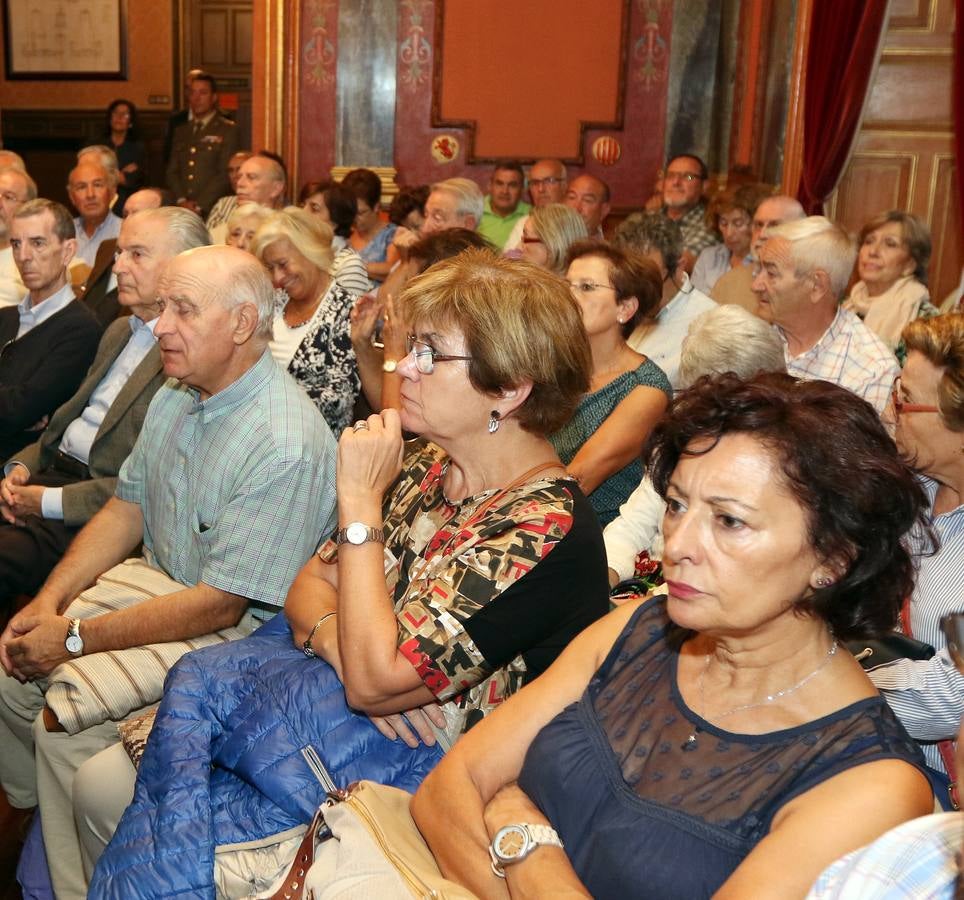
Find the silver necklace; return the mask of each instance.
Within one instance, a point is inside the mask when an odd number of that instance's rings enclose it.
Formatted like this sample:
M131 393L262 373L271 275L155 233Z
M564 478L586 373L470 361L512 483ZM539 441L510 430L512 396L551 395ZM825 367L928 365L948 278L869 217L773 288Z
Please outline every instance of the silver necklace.
M828 665L838 649L838 643L834 641L824 659L818 667L792 686L768 695L761 701L737 706L717 716L716 721L726 718L739 712L767 705L793 693L800 689L815 677ZM707 654L706 659L698 680L698 689L700 701L699 717L704 719L705 705L704 680L711 660L711 654ZM697 749L697 736L700 731L700 726L696 724L687 738L681 745L681 749L685 751Z

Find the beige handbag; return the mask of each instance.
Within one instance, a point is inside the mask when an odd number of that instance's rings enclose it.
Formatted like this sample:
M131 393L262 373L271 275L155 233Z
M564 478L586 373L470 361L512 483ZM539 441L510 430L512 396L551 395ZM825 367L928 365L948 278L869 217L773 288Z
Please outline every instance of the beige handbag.
M302 898L317 900L410 900L414 898L435 898L439 900L477 900L475 894L443 876L409 812L410 794L403 790L362 780L343 791L331 792L328 801L320 807L282 884L263 896L276 900Z

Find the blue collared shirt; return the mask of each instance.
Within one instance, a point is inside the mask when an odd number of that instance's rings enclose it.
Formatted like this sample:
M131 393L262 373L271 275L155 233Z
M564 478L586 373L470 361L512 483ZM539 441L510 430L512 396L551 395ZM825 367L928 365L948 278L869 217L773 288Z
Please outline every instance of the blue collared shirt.
M155 344L153 331L158 319L154 319L147 323L132 315L129 319L132 335L90 397L82 414L71 422L64 433L59 450L88 465L91 448L110 407L133 373ZM41 500L43 518L63 520L62 488L48 488L44 490Z
M20 338L64 308L74 299L74 290L69 282L58 291L36 305L32 304L29 292L18 306L19 318L19 326L16 340Z
M101 242L108 239L116 239L119 235L122 220L112 212L108 212L107 216L97 227L92 235L88 237L85 230L83 219L79 216L74 219L77 246L75 257L85 263L88 267L93 267L98 249Z
M115 495L142 508L145 559L185 586L204 583L275 609L283 605L290 583L335 522L335 439L315 405L266 350L258 362L227 388L202 401L196 391L169 380L154 396L135 447L120 471Z

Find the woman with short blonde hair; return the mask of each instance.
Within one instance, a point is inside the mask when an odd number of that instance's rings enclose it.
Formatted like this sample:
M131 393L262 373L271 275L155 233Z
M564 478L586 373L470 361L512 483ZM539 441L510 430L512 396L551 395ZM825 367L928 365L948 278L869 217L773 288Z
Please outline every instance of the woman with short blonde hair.
M584 221L574 210L563 204L551 204L533 210L523 226L522 239L522 255L524 259L549 270L562 277L565 273L569 248L575 243L588 237Z
M350 421L360 388L360 379L350 337L350 314L354 299L331 275L333 258L331 243L333 233L330 226L297 207L289 207L270 215L254 236L251 250L266 267L278 294L270 346L273 356L301 385L320 411L337 437Z

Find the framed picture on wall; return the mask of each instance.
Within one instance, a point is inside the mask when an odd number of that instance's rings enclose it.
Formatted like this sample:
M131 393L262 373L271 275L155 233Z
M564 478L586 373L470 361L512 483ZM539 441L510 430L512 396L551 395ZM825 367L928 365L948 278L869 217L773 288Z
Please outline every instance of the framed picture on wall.
M126 78L126 0L1 0L3 8L4 22L6 79L13 80L121 80Z

